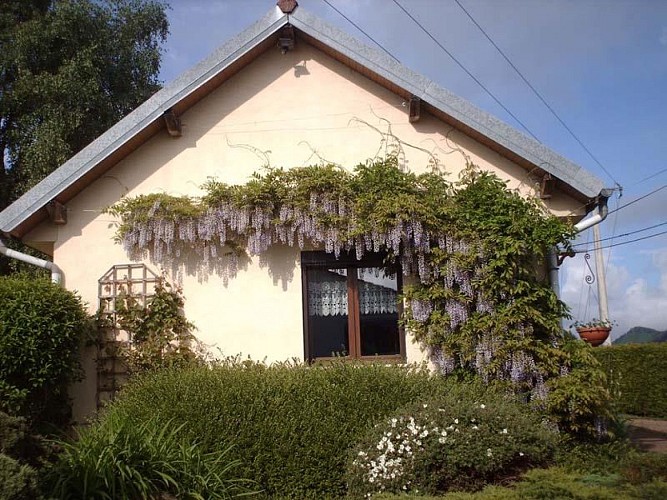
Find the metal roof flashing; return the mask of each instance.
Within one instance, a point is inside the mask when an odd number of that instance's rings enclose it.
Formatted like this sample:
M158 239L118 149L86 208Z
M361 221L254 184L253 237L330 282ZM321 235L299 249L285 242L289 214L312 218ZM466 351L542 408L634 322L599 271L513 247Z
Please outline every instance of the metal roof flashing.
M161 118L163 113L181 102L268 39L288 23L343 57L351 60L388 82L419 98L430 106L480 134L505 150L552 174L584 197L591 199L596 197L604 187L602 181L582 168L477 107L395 61L379 50L369 47L347 33L328 24L299 7L285 15L277 5L261 19L221 46L191 69L183 73L104 133L0 213L0 231L16 235L22 233L20 226L28 221L34 221L37 214L46 204L60 195L84 176L91 175L98 166L139 134L145 131Z

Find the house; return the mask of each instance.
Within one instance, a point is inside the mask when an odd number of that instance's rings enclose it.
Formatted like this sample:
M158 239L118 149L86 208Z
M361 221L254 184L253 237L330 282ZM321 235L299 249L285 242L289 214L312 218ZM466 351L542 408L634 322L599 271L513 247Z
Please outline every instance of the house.
M265 165L292 167L323 161L351 167L377 155L381 147L398 147L402 164L415 171L426 170L429 159L439 155L454 178L469 161L496 174L526 196L540 196L551 213L579 220L606 200L601 181L573 163L381 53L311 15L293 1L281 0L267 15L171 83L81 151L0 214L0 230L52 256L68 289L77 290L93 312L101 305L113 304L113 299L129 281L135 293L147 296L161 271L159 262L135 261L113 240L116 220L103 210L125 197L157 192L196 196L201 194L200 186L211 176L230 184L242 184ZM380 355L413 362L428 356L397 327L396 295L400 284L396 278L379 273L377 262L339 259L336 263L319 249L307 252L286 246L274 248L262 258L251 257L232 280L217 273L184 273L180 278L186 302L185 312L203 342L227 355L240 354L261 360L310 359L329 354L341 346L353 355ZM75 390L75 418L80 419L94 411L96 402L115 389L115 379L104 378L115 369L93 353L86 357L86 378ZM357 314L365 314L373 332L361 347L359 320L350 329L345 301L349 283L353 283ZM351 338L358 346L345 345Z

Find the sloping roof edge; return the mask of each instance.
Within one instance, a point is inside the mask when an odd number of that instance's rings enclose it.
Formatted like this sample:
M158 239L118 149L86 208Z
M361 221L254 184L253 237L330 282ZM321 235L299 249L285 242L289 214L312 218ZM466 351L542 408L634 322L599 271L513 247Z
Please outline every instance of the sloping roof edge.
M563 181L587 198L595 198L604 187L602 181L582 168L493 116L395 61L383 52L369 47L347 33L330 25L299 7L291 15L285 15L277 6L264 17L214 51L211 55L178 77L61 166L0 213L0 231L10 233L33 216L49 202L142 131L161 118L162 114L198 89L289 22L299 30L403 89L418 97L433 107Z
M348 34L324 22L318 18L301 9L297 9L289 19L294 26L331 47L345 56L370 69L379 75L416 96L430 105L476 131L562 180L587 197L592 198L598 195L605 186L601 180L578 165L556 153L547 147L462 98L450 92L424 76L413 71L397 62L382 51L367 46Z
M183 73L118 122L74 156L24 194L12 204L0 213L0 231L10 233L62 192L142 131L161 118L163 113L209 81L216 75L281 28L287 23L287 17L276 7L261 19L218 48L206 58L189 70Z

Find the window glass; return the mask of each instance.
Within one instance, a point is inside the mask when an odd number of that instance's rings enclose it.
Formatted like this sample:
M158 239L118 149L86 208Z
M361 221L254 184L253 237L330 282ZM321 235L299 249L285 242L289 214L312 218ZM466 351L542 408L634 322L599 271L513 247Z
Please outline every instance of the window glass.
M341 355L346 355L350 352L349 347L349 330L347 269L327 269L313 268L307 270L308 304L308 324L311 341L312 357L327 357Z
M385 355L400 354L397 301L398 285L396 276L387 276L381 268L359 268L357 271L359 298L360 343L362 356Z
M354 257L344 256L338 261L331 255L320 252L303 252L302 258L305 294L304 311L306 342L309 359L338 356L356 357L389 356L400 356L402 352L401 332L398 325L399 315L398 304L399 282L397 274L388 273L380 266L382 259L377 254L358 262Z

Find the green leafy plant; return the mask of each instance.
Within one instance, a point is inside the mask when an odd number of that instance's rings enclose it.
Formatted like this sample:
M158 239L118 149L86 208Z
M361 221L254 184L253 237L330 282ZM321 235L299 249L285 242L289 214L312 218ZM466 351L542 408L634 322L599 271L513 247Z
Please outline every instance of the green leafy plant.
M619 412L627 414L660 418L667 418L667 343L649 343L645 344L614 345L603 349L593 349L592 354L600 363L607 376L610 385L614 387L615 398L614 403Z
M194 325L187 320L183 312L184 300L181 289L173 287L163 279L155 285L153 294L143 306L128 290L124 290L116 300L116 316L117 326L130 334L131 342L121 346L120 351L131 375L151 370L183 365L201 360L203 353L198 347L197 341L193 333Z
M629 482L633 484L640 484L655 480L667 482L667 455L659 453L637 453L630 457L626 457L621 463L620 470L622 476Z
M0 411L0 499L33 499L40 498L38 486L38 474L36 469L48 453L43 441L40 437L31 434L25 419L20 417L13 417Z
M458 182L451 182L437 169L418 175L400 168L395 155L357 165L352 173L331 164L290 169L268 168L263 174L256 174L244 185L229 185L211 179L202 187L205 193L201 198L175 197L160 193L123 199L108 210L119 219L117 238L133 258L148 258L167 266L194 254L206 272L213 261L225 280L235 277L241 254L258 255L277 244L321 248L337 257L344 252L354 253L359 260L367 252L385 252L387 266L399 267L410 285L403 288L404 325L427 350L442 373L465 372L482 377L486 381L499 381L544 408L551 381L571 371L571 357L565 346L569 336L561 327L561 319L567 316L567 308L555 295L541 270L548 248L558 245L567 250L573 228L547 212L538 200L522 197L494 175L469 165ZM586 429L595 429L597 414L583 406L578 408L578 421L589 420ZM594 375L588 383L601 384L603 379ZM596 386L600 399L604 390Z
M38 475L36 470L28 465L22 464L16 460L0 452L0 499L5 500L33 500L41 498L38 486Z
M46 280L9 277L0 277L0 410L15 415L25 416L32 425L49 424L62 425L68 422L70 409L67 391L69 384L80 378L79 349L88 334L92 333L92 324L79 298L74 294Z
M585 440L591 438L602 440L613 437L609 431L609 423L615 419L611 395L608 389L607 377L593 354L593 349L580 341L571 339L563 342L562 349L565 369L560 377L551 378L548 382L548 395L546 399L546 407L549 414L559 427L574 437Z
M624 481L622 477L612 474L601 474L579 473L570 472L557 467L546 469L537 469L529 471L514 484L505 486L497 485L492 485L479 492L471 493L458 492L440 496L421 495L407 498L418 498L422 500L435 500L439 499L456 500L524 500L562 499L619 500L662 500L667 493L667 483L660 481L647 482L635 486ZM405 499L406 495L389 494L377 495L378 500L392 500Z
M295 363L267 366L263 364L234 358L221 361L212 367L191 367L181 370L161 370L133 379L108 410L122 412L138 423L153 420L161 425L168 421L173 426L183 426L180 432L189 439L198 441L205 451L217 451L233 444L229 457L241 461L238 471L239 477L252 477L266 496L278 498L338 498L346 495L345 468L350 451L368 428L376 422L410 401L429 399L440 392L450 382L421 368L375 365L355 365L339 361L320 366L311 366Z
M576 329L597 328L611 328L617 323L610 320L603 320L594 318L590 320L583 322L575 321L571 326Z
M185 438L182 431L185 424L177 425L168 420L160 423L155 419L137 421L119 412L110 412L102 422L95 424L89 429L83 430L75 442L60 442L63 449L57 461L47 473L46 484L53 495L61 499L76 498L107 499L122 498L156 498L160 496L199 499L224 499L247 495L253 491L251 482L237 476L239 462L230 458L230 451L227 446L206 453L197 441Z
M355 450L347 474L350 495L357 497L367 497L384 492L411 492L436 493L451 490L475 490L490 482L496 482L534 466L546 463L554 452L558 434L543 424L540 414L525 411L525 406L507 395L482 389L479 384L465 383L437 398L413 404L401 409L384 419L369 432Z

